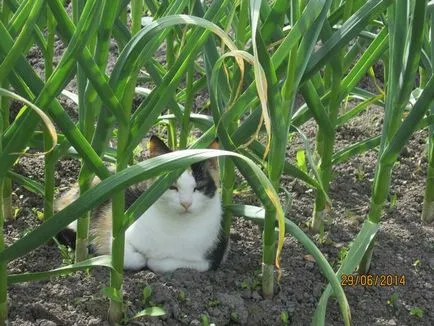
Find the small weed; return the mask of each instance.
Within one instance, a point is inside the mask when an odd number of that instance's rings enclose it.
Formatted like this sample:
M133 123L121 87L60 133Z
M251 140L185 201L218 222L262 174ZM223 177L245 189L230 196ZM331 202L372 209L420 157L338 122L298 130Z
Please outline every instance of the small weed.
M183 290L179 290L181 291L178 294L178 300L182 303L184 303L186 300L186 295L184 291Z
M412 309L411 307L409 314L412 316L419 317L417 318L422 318L424 314L424 310L418 307L413 307Z
M208 315L204 314L202 314L200 318L201 325L204 326L212 326L216 325L214 323L210 323L210 321Z
M261 282L260 278L255 276L256 277L250 277L246 279L245 279L241 282L240 287L243 289L247 289L253 291L260 288L261 286Z
M396 207L398 202L398 198L396 193L392 193L394 194L390 194L388 198L389 202L388 204L389 204L387 208L388 212L392 212Z
M118 128L114 128L112 132L112 136L113 138L117 138L118 136Z
M152 289L151 286L147 286L143 289L142 296L142 303L145 305L149 304L151 297L152 293Z
M261 286L262 284L260 279L255 278L252 283L252 290L255 290L261 288Z
M13 219L16 219L19 214L21 211L21 209L19 208L15 208L14 211L13 215Z
M307 173L307 164L304 150L302 149L298 149L296 153L296 157L297 167L304 172Z
M390 209L395 208L398 202L398 198L396 193L395 193L391 196L390 203Z
M220 300L216 299L213 299L209 300L206 306L209 308L219 306L221 304Z
M145 308L134 315L130 317L130 316L126 317L123 322L128 325L130 321L141 317L157 317L162 316L166 314L165 310L161 307L160 306L156 306L154 302L152 302L151 298L152 294L152 290L151 286L147 286L143 289L142 294L142 302ZM124 306L125 308L132 305L130 304L132 303L126 303Z
M242 181L242 182L235 186L234 190L234 194L237 195L243 196L244 195L248 195L250 192L250 188L249 184L245 181Z
M118 289L117 289L113 287L104 287L102 291L103 291L103 294L111 300L120 303L122 303L122 299Z
M284 187L281 188L281 189L285 194L285 199L283 207L284 213L286 215L290 212L292 205L292 196L290 191Z
M354 174L355 176L357 181L361 181L365 179L366 173L361 166L359 166L355 169Z
M387 300L387 303L390 308L395 311L399 308L398 307L397 302L399 297L399 293L397 292L393 292L389 300Z
M280 315L280 320L281 320L283 325L289 325L289 316L287 312L283 311L282 311Z
M32 212L37 216L38 220L43 221L44 219L44 213L36 208L32 208Z
M239 317L237 313L236 312L232 312L231 315L230 319L232 320L230 321L237 322L239 321Z
M62 258L62 264L65 265L73 264L74 262L74 252L68 247L60 243L57 239L58 238L52 237L53 240L56 244L59 250L60 254Z
M412 265L418 273L418 270L419 272L420 266L422 262L420 259L416 259L413 263Z
M353 220L354 219L354 215L356 215L349 209L345 208L344 212L344 216L345 218Z
M343 262L347 256L349 251L349 248L344 246L345 247L343 247L339 250L338 257L339 260L338 263L340 267L343 263Z
M250 284L248 280L246 279L242 281L241 285L240 285L242 289L250 289Z

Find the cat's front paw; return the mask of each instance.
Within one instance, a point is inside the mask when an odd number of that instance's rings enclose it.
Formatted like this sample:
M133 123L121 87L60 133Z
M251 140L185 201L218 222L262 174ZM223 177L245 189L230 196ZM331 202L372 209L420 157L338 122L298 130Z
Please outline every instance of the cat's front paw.
M147 263L147 258L140 253L138 252L127 252L124 258L124 269L127 270L131 270L135 271L140 270L146 267Z
M192 261L186 260L182 260L171 258L166 258L160 259L150 258L147 264L149 269L157 273L162 274L169 272L172 272L177 269L182 268L193 269L202 272L209 270L209 262L205 260Z

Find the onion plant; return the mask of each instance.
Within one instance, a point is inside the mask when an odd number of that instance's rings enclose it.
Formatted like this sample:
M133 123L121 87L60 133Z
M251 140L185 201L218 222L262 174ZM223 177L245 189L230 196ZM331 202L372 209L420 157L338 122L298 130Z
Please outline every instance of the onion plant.
M382 98L374 94L367 94L363 96L363 102L343 114L339 115L341 108L348 99L355 96L357 91L356 85L385 51L387 42L387 29L383 26L378 34L373 34L373 40L369 43L363 39L355 39L353 43L345 43L327 52L320 50L315 54L322 54L322 60L328 59L323 74L313 75L313 71L308 74L313 77L304 84L301 90L311 114L315 119L318 125L318 130L316 142L316 149L319 159L319 172L326 194L332 180L334 159L333 154L336 129L341 125L367 108L369 104ZM367 22L380 15L388 3L384 1L370 1L361 6L360 2L346 1L339 9L340 15L335 18L334 23L342 21L341 26L337 31L333 31L330 20L323 30L322 37L326 49L340 41L345 33L353 37L358 35L354 33L361 26L368 29ZM311 224L312 229L317 233L322 227L323 221L328 219L329 206L323 192L317 192L315 202ZM295 117L295 121L300 120L306 112L299 110L299 115ZM366 150L366 144L353 144L353 149L361 147ZM367 48L365 52L361 52L363 48ZM365 25L360 24L365 20Z
M54 210L55 180L55 165L57 158L57 151L53 150L45 155L44 170L45 175L44 178L44 219L49 219L54 214ZM47 81L51 75L53 71L54 46L55 38L55 24L56 22L48 7L46 13L47 21L47 41L46 54L44 57L45 81ZM44 133L44 149L48 152L51 141L51 135L47 132Z
M388 8L389 46L389 54L384 122L382 130L379 154L374 180L369 212L367 218L374 223L379 223L385 202L388 196L392 169L394 164L398 158L400 152L412 134L416 129L417 125L433 102L432 93L434 85L433 77L428 81L420 96L406 118L402 120L403 111L408 102L420 61L427 1L416 0L412 6L410 1L405 1L393 4ZM360 272L365 272L369 270L374 245L373 241L359 265ZM410 24L402 24L403 19Z

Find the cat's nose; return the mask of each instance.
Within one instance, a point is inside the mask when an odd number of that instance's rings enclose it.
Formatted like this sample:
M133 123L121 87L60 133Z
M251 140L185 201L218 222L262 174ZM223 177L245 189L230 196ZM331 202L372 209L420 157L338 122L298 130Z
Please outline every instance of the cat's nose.
M192 203L189 201L183 201L180 203L185 209L186 210L190 209L188 208L191 207Z

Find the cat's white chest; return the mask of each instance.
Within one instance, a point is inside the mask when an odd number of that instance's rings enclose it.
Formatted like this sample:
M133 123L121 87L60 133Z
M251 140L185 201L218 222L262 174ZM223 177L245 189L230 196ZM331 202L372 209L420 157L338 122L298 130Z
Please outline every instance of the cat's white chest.
M135 250L142 255L146 257L148 266L158 272L162 272L184 267L204 270L208 269L208 264L207 254L216 244L220 228L222 211L219 196L215 196L206 209L196 213L180 213L173 216L168 216L164 214L154 205L137 220L134 224L130 226L126 232L126 238L125 267L128 268L129 260L129 254L128 250Z

